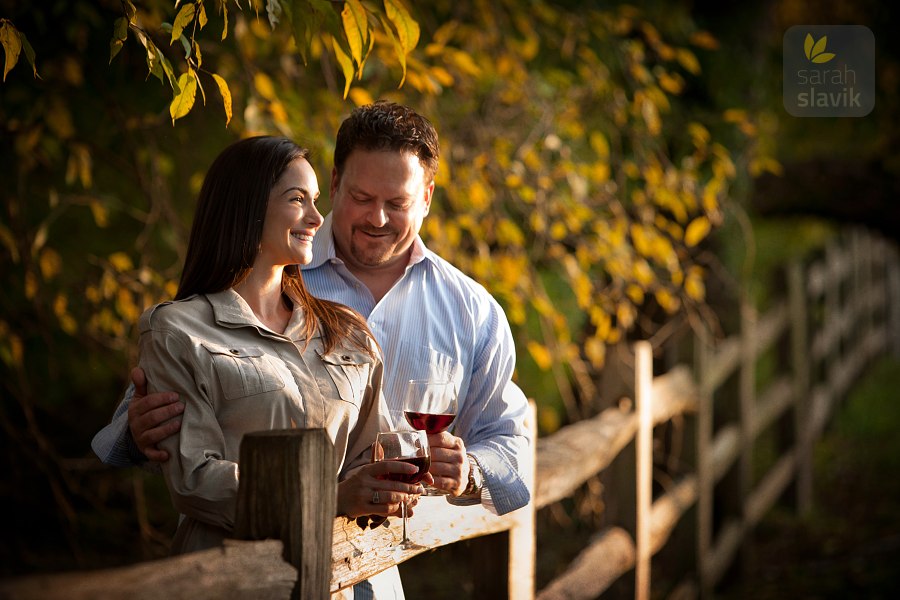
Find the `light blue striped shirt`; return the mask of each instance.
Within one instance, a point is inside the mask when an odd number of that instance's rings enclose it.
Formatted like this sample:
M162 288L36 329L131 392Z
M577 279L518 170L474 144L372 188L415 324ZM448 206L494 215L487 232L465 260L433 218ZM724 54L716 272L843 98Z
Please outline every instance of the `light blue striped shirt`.
M404 274L377 304L368 288L353 275L336 255L330 213L314 238L313 261L302 268L305 285L313 295L350 306L364 316L382 349L385 368L384 392L393 422L403 422L402 403L407 380L451 375L458 387L458 415L451 431L464 440L467 452L475 457L484 472L483 504L495 513L504 514L526 505L530 498L531 481L527 481L530 438L524 423L528 402L519 387L511 380L515 365L515 349L509 324L501 307L485 288L425 247L420 237L416 237L410 262Z

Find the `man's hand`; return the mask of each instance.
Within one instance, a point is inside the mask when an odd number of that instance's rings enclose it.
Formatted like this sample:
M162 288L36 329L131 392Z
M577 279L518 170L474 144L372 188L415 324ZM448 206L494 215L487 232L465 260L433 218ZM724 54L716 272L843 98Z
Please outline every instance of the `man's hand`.
M468 483L469 465L466 455L466 449L463 440L445 431L440 433L427 435L431 452L431 465L429 471L435 479L435 487L445 490L454 497L461 495Z
M137 367L132 370L131 375L135 390L128 409L128 423L134 442L142 453L150 460L156 462L165 462L168 458L168 453L158 448L157 443L179 431L181 424L181 419L172 419L184 412L184 404L178 401L178 395L173 392L163 392L148 394L145 374L141 368Z

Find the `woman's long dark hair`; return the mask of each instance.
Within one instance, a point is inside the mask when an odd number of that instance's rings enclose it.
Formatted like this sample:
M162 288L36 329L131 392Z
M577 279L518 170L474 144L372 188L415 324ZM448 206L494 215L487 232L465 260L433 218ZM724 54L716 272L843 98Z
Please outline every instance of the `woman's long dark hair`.
M184 266L175 300L198 294L214 293L234 287L246 278L260 249L264 221L271 190L291 162L299 158L308 159L310 151L283 137L259 136L241 140L229 146L214 160L203 182L193 222ZM291 265L284 270L282 286L287 295L299 304L306 311L305 332L308 343L320 326L326 353L342 341L348 341L351 345L372 354L366 337L375 341L363 318L344 305L313 297L306 289L297 265Z

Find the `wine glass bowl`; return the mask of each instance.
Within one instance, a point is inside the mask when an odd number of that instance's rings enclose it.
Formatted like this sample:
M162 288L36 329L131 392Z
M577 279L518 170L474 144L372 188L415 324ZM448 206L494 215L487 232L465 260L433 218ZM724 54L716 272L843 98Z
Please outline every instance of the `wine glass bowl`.
M396 461L414 465L419 469L414 473L386 473L382 478L412 484L420 482L428 472L430 465L430 452L426 432L418 430L404 430L400 431L378 432L373 449L373 462L386 461ZM407 507L405 502L400 504L403 526L403 537L397 547L405 549L413 549L422 547L409 540L407 533Z
M456 418L457 410L457 397L455 385L452 381L414 380L408 381L404 399L404 414L406 419L414 429L424 430L429 434L439 433L448 429Z
M414 429L421 430L429 434L435 434L448 430L455 420L458 409L456 387L452 381L444 380L413 379L408 381L403 402L404 415L407 421ZM448 492L432 486L425 486L425 496L437 496L444 495Z

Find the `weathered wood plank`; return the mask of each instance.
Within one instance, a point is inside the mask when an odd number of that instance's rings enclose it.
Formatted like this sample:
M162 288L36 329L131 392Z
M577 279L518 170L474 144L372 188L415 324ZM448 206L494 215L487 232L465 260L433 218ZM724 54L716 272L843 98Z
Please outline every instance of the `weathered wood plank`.
M638 424L634 411L611 408L592 418L569 425L555 433L537 440L537 473L535 487L535 506L540 508L567 497L589 478L606 468L628 443L634 438ZM654 424L668 421L675 415L696 410L698 394L696 386L687 367L679 366L653 380L653 395L655 399L653 417Z
M393 548L402 538L402 528L399 517L388 519L389 527L380 526L373 529L362 530L352 521L339 517L334 520L331 592L337 591L411 558L426 550L407 550ZM421 497L409 522L409 536L415 542L430 549L470 538L508 530L515 525L518 511L501 516L495 515L480 505L465 507L452 506L442 497ZM519 510L530 510L526 507Z
M241 600L288 600L297 578L297 570L282 559L283 545L279 540L257 541L226 540L224 547L115 569L32 576L0 582L0 598L7 600L199 600L227 598Z

